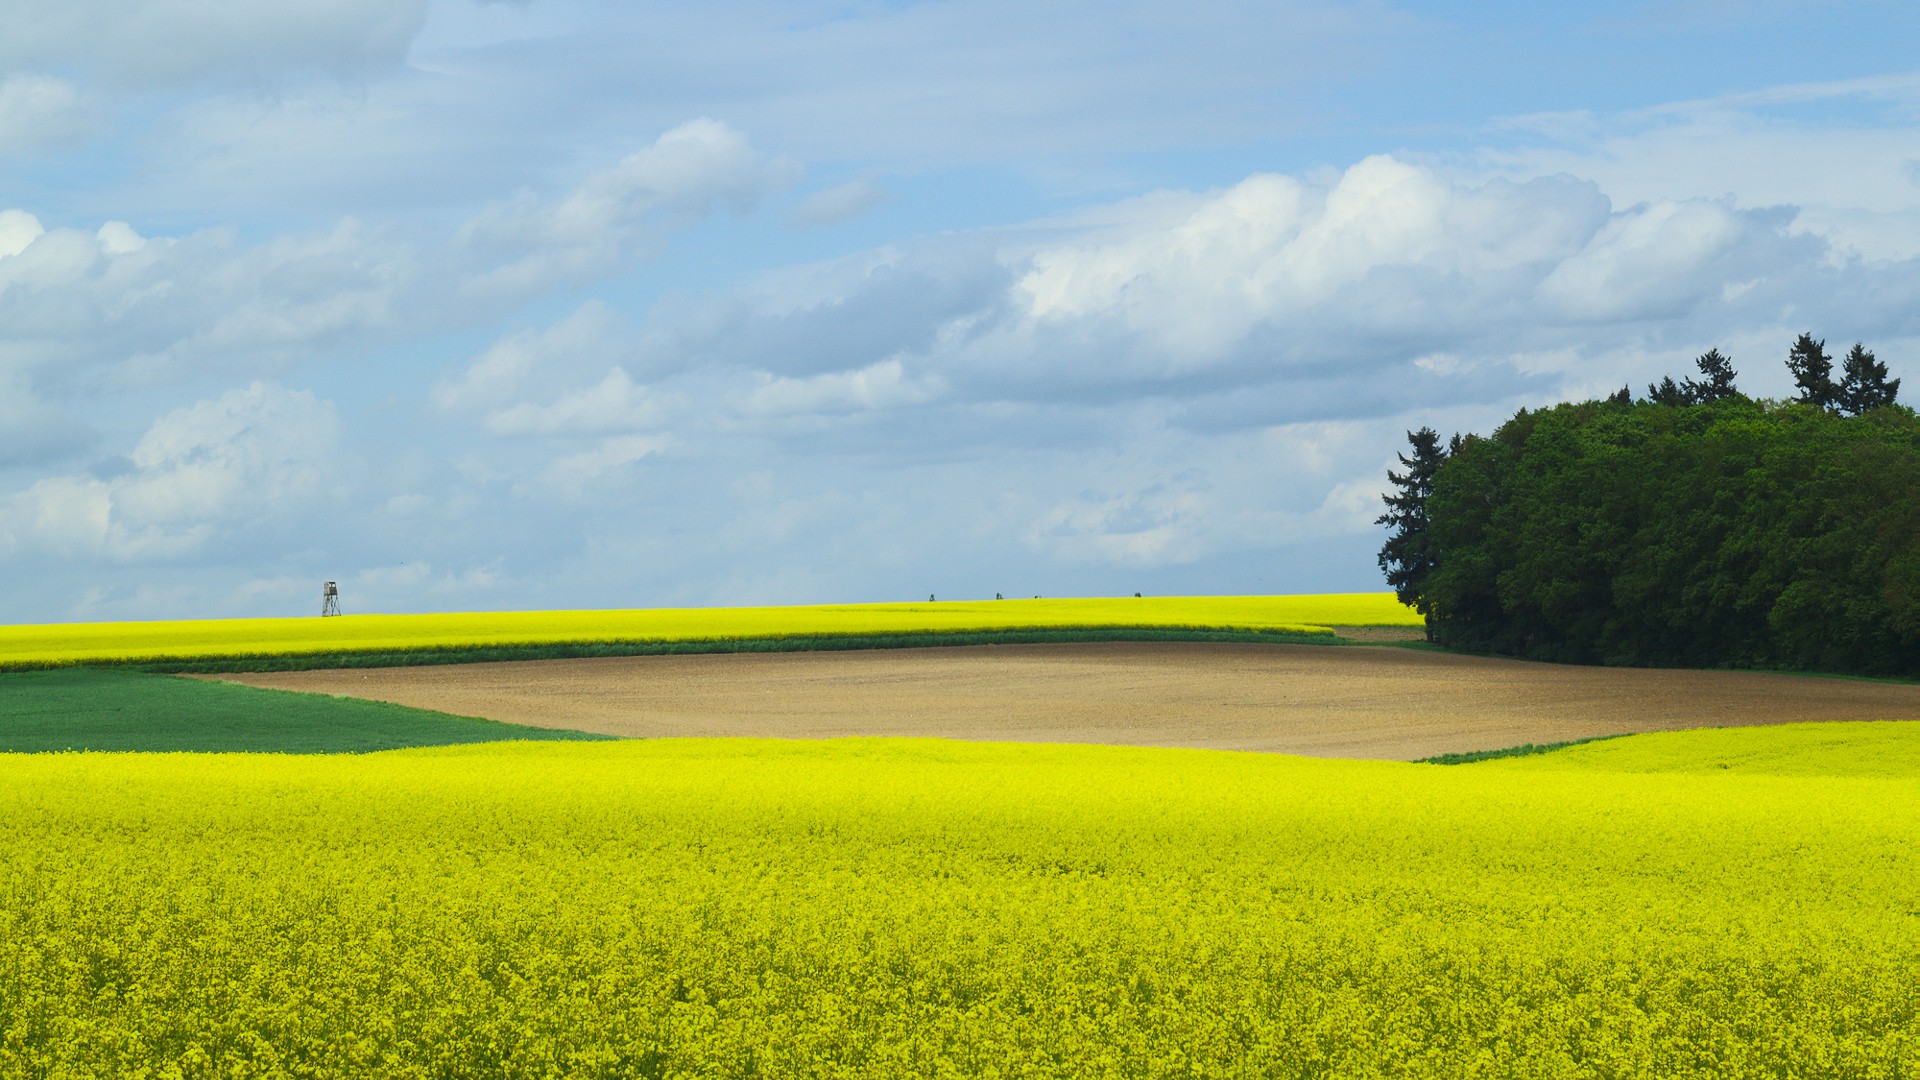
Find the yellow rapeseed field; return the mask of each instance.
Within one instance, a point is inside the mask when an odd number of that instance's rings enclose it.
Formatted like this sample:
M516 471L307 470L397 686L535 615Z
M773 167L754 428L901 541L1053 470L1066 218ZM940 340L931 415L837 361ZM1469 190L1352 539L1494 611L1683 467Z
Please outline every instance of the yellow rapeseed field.
M0 668L99 661L181 659L568 643L681 641L898 633L1106 627L1146 627L1321 631L1333 625L1420 625L1420 617L1386 593L1257 597L1114 598L594 611L509 612L64 624L0 626Z
M1860 725L1855 750L1822 743L1826 776L1721 769L1732 743L1705 746L1681 736L1643 753L1630 738L1581 749L1625 758L1587 769L1555 756L1455 767L1169 750L898 741L497 744L348 756L0 754L0 1076L381 1077L1478 1077L1913 1077L1920 1051L1920 779L1861 764L1898 743L1911 760L1917 725ZM1776 759L1802 733L1766 732Z

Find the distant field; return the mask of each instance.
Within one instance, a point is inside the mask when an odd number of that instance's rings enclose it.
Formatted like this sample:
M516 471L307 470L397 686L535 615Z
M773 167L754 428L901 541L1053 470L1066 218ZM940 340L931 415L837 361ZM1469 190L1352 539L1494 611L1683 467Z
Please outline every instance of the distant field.
M141 662L240 657L260 658L442 651L629 643L757 642L775 646L784 640L1055 631L1101 628L1243 631L1328 636L1333 626L1419 626L1422 620L1387 593L1257 597L1122 598L720 608L383 615L162 622L84 623L0 627L0 670L99 662Z
M384 703L271 690L115 670L65 669L0 673L0 753L68 750L335 753L508 740L597 739L605 736L519 726Z
M1734 774L1755 776L1920 778L1920 721L1884 721L1880 722L1804 723L1761 728L1706 729L1655 733L1624 739L1599 741L1521 760L1488 763L1488 767L1583 772Z
M1308 644L1080 643L1070 644L736 655L653 656L421 667L351 668L219 676L250 685L368 698L460 715L634 737L764 737L915 736L1272 751L1325 757L1409 759L1634 732L1832 720L1920 719L1920 685L1745 672L1575 667L1402 648L1330 648Z
M1199 751L893 740L494 744L354 755L0 755L0 1075L497 1076L1568 1076L1909 1076L1920 1055L1920 776L1920 723L1635 735L1543 756L1453 767ZM1817 762L1820 775L1779 775L1792 762Z

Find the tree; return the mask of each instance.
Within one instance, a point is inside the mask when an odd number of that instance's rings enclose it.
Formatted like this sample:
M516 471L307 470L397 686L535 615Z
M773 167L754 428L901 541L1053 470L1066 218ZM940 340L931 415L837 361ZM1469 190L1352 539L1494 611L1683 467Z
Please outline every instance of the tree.
M1449 451L1424 504L1427 552L1439 555L1420 591L1431 638L1441 645L1561 662L1700 667L1764 667L1920 677L1920 457L1920 415L1896 402L1857 418L1833 409L1783 408L1737 395L1702 409L1590 401L1519 413L1485 437L1468 437ZM1862 385L1872 380L1870 367L1858 360Z
M1435 475L1450 453L1441 446L1439 434L1428 426L1414 432L1407 432L1413 455L1396 455L1407 471L1402 474L1389 470L1388 479L1399 491L1382 497L1389 509L1375 521L1395 529L1379 552L1378 563L1401 603L1413 606L1424 616L1432 614L1423 594L1425 582L1437 564L1438 553L1433 546L1426 503L1433 491Z
M1817 341L1808 333L1802 333L1791 346L1787 364L1800 391L1798 401L1826 409L1837 408L1841 403L1841 389L1832 381L1832 360L1824 353L1824 340Z
M1879 407L1894 404L1901 380L1887 378L1888 370L1885 364L1878 362L1873 353L1857 341L1843 361L1843 378L1837 393L1839 409L1848 414L1858 415Z
M1648 399L1657 404L1673 406L1689 406L1709 403L1733 397L1739 393L1735 385L1736 373L1732 367L1730 359L1714 348L1696 358L1696 366L1705 378L1701 380L1687 379L1683 382L1677 382L1670 376L1664 377L1660 383L1648 385ZM1620 401L1620 395L1608 400Z
M1734 382L1736 375L1729 358L1720 353L1716 347L1696 359L1696 365L1705 378L1701 380L1687 379L1684 385L1692 404L1702 404L1726 399L1735 396L1738 392Z
M1670 376L1665 376L1659 384L1648 384L1648 399L1653 403L1671 406L1686 406L1694 403L1686 387L1676 381Z

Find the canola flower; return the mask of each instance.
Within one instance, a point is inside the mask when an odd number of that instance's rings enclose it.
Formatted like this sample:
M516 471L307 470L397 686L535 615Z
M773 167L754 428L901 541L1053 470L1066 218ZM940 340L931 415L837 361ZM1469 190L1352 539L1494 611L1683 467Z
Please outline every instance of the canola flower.
M0 755L0 1076L442 1077L1911 1076L1920 1055L1920 778L1869 774L1868 755L1917 738L1914 725L1877 725L1858 753L1826 748L1828 776L1782 776L1718 770L1716 747L1668 746L1669 772L1586 770L1538 758L1456 767L1194 751L885 740L497 744L337 757L257 755Z
M1338 625L1421 625L1420 617L1388 593L1256 597L1087 598L773 607L464 613L256 619L58 624L0 626L0 669L77 663L444 649L484 646L686 641L902 633L1128 627L1231 629L1326 633Z

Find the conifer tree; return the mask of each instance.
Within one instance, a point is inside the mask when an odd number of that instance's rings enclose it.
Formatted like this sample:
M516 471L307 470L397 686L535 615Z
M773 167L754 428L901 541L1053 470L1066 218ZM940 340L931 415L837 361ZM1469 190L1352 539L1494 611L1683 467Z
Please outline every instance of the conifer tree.
M1798 401L1828 409L1836 408L1841 404L1840 389L1832 380L1832 360L1824 353L1824 341L1812 339L1810 333L1802 333L1791 346L1787 364L1800 391Z
M1658 384L1648 384L1648 398L1652 403L1674 406L1686 406L1694 403L1686 385L1677 382L1670 376L1665 376Z
M1389 470L1388 479L1399 491L1382 497L1389 510L1375 520L1394 529L1378 554L1378 563L1401 603L1413 606L1424 615L1432 614L1424 596L1425 582L1437 564L1438 553L1433 547L1426 504L1434 489L1434 476L1450 454L1441 444L1438 432L1427 426L1417 431L1408 433L1413 455L1396 455L1407 471L1402 474ZM1432 632L1429 618L1429 638Z
M1843 361L1843 378L1838 390L1838 407L1847 414L1857 415L1895 402L1901 379L1888 379L1888 370L1885 364L1877 361L1873 353L1857 341Z
M1696 359L1696 365L1705 378L1701 380L1687 379L1684 385L1684 391L1689 400L1688 404L1702 404L1721 400L1735 396L1738 392L1735 383L1736 373L1732 367L1730 359L1714 348Z

